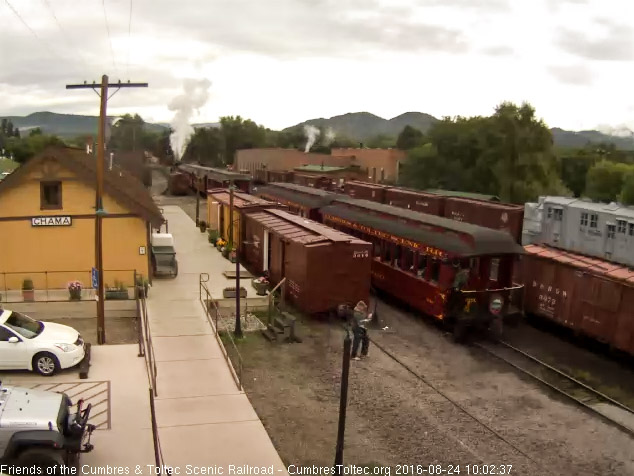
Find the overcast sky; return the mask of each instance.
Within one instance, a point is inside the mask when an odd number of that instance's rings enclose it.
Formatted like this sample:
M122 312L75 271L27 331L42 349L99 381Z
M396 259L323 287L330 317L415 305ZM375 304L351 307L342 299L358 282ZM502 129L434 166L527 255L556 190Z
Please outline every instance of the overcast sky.
M113 80L149 81L150 89L122 90L109 102L109 114L137 112L149 121L169 122L173 114L166 105L182 91L183 78L207 78L212 82L209 100L193 121L214 122L222 115L242 115L271 128L283 128L307 119L366 110L388 119L408 111L426 112L437 116L488 115L501 100L529 101L549 125L576 130L606 125L634 127L634 37L632 0L132 0L50 0L0 0L0 115L22 115L41 110L79 114L98 114L98 98L91 90L65 91L65 84L97 80L105 73ZM11 7L20 14L27 26L17 18Z

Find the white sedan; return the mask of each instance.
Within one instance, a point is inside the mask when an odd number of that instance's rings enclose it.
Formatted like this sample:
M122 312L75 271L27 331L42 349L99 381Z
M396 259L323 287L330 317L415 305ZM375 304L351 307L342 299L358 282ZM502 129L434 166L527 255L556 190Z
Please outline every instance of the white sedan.
M61 369L69 368L81 362L85 354L85 347L84 342L79 333L71 327L55 323L38 321L18 312L0 309L0 370L17 369L33 370L45 376L51 376Z

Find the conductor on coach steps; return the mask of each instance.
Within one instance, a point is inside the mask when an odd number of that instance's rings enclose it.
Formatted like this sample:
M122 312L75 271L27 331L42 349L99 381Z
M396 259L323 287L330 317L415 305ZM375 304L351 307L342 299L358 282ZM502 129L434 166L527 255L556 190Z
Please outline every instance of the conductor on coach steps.
M367 324L370 322L372 315L368 313L368 307L363 301L359 301L353 311L353 332L352 359L355 360L361 360L357 356L360 344L361 346L361 357L363 358L367 357L369 348L369 339L367 333Z

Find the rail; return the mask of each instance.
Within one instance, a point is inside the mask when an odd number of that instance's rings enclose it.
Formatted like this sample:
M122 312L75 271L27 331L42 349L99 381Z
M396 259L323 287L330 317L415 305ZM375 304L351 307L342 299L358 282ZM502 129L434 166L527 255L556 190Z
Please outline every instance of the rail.
M157 369L150 325L147 310L145 293L141 293L142 287L135 288L137 315L137 332L139 353L138 357L144 357L149 383L149 397L153 442L156 468L158 468L158 474L162 473L165 467L158 429L155 407L155 399L158 395L157 388ZM171 474L169 470L165 470L166 474Z
M238 390L242 391L242 382L243 360L241 355L229 331L223 333L230 345L226 346L218 331L218 321L221 317L221 313L206 284L209 280L209 276L206 272L199 275L199 299L208 321L214 332L215 337L218 342L224 357L231 373L237 386ZM229 351L233 353L235 360L232 362ZM213 307L213 318L211 311Z
M81 284L80 300L88 300L95 299L96 289L92 289L92 270L88 270L30 271L0 272L0 301L9 303L14 302L68 302L70 298L68 287L69 282L78 280ZM129 292L134 288L138 275L134 269L105 269L103 273L106 293L110 287L108 283L120 282L121 290ZM31 286L25 286L29 280Z
M596 404L607 404L623 412L630 418L634 415L634 410L560 370L523 351L506 342L499 340L500 347L485 343L475 343L478 347L493 356L568 398L631 436L634 436L634 426L629 426L619 421L610 413L605 412Z
M285 308L285 304L286 278L284 278L269 292L268 299L268 307L267 326L271 326L272 322L273 305L274 307L273 301L275 297L275 292L280 288L280 307L282 310Z

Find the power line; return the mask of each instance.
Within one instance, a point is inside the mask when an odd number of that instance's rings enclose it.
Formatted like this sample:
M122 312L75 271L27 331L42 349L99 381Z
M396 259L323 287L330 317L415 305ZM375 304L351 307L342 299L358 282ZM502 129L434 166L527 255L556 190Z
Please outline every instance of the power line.
M129 16L128 33L128 48L126 60L126 76L128 75L129 71L129 66L130 46L131 30L132 12L132 8L133 0L130 0Z
M117 67L115 62L114 53L109 27L106 9L105 2L105 0L102 0L102 3L104 15L106 29L108 37L111 55L112 61L113 66L116 71Z
M64 29L58 19L53 9L48 0L42 0L46 6L53 17L57 25L65 39L67 43L77 51L78 56L83 64L85 69L89 71L88 65L80 50L71 40L69 36Z

